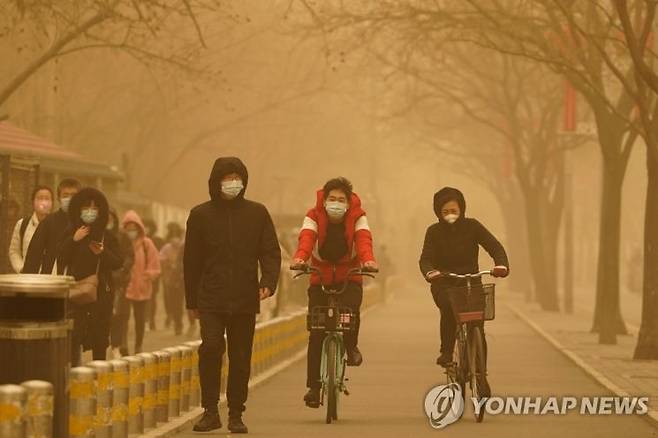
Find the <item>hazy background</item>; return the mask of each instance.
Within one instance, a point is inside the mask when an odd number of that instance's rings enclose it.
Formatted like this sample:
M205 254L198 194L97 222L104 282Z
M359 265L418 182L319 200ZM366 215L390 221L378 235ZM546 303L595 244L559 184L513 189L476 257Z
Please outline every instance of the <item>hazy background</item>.
M340 175L349 178L362 198L378 244L386 243L399 272L418 276L417 261L426 227L436 220L432 208L432 194L445 185L459 187L466 195L469 216L477 217L505 244L511 239L501 215L503 207L520 217L524 215L522 205L501 207L493 191L511 191L517 182L509 174L493 189L470 175L476 170L459 152L463 144L473 145L465 151L495 151L501 142L460 112L453 104L421 101L409 105L414 80L395 75L358 44L327 43L326 37L310 32L307 12L284 1L255 1L228 2L226 8L199 17L207 48L198 49L193 66L204 70L203 74L154 63L146 65L119 49L86 50L64 56L48 64L26 82L1 108L10 122L88 156L116 166L126 174L126 189L137 191L153 199L187 208L207 199L207 178L213 162L218 156L235 155L243 159L251 173L247 197L264 203L275 214L297 214L301 223L304 212L314 204L316 191L327 179ZM600 197L600 152L592 138L567 155L568 168L573 177L573 203L566 206L574 212L576 283L580 295L594 296ZM628 262L633 252L641 246L646 178L644 148L634 147L623 189L621 268L622 272L622 294L627 294ZM35 29L27 22L19 22L0 39L0 77L8 78L48 44L48 30ZM171 30L177 39L159 41L155 46L177 47L178 40L195 39L194 28L183 20ZM513 275L522 276L527 269L526 256L509 249ZM436 146L447 141L448 150ZM426 124L428 118L442 123Z

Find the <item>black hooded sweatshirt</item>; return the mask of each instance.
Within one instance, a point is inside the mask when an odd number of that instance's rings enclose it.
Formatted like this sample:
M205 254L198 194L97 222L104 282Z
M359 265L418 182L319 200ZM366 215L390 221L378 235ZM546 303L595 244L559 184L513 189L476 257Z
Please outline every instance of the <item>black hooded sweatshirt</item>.
M435 270L460 274L479 272L478 254L481 245L493 259L496 266L509 266L507 255L501 243L476 219L465 217L466 205L463 194L455 188L445 187L434 195L433 203L434 211L439 220L427 228L419 264L421 272L425 277L429 271ZM441 214L441 210L444 204L454 199L460 206L460 217L452 224L445 221ZM456 283L454 279L442 278L432 283L432 289L452 286Z
M248 182L248 172L241 160L235 157L222 157L215 161L208 183L210 200L191 209L187 222L183 261L186 298L186 308L202 311L236 313L258 313L260 309L259 287L268 287L274 294L278 281L281 263L281 252L273 223L265 205L243 198ZM228 201L221 197L221 178L230 173L238 173L241 177L244 187L237 197ZM260 281L258 277L259 263L261 272Z

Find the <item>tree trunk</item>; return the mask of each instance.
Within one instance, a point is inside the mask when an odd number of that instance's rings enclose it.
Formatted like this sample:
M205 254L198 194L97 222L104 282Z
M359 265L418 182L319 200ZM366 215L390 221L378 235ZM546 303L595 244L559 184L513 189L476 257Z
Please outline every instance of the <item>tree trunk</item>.
M524 202L520 195L513 195L511 199L505 202L501 202L503 216L507 239L506 247L510 261L511 274L509 278L509 287L512 292L517 293L523 293L526 297L530 297L534 296L534 280L531 274L531 269L529 259L529 249L526 219L525 215L519 213L520 209Z
M525 199L530 263L536 288L536 298L542 310L555 311L559 310L555 273L556 260L550 260L551 256L555 259L556 253L555 249L551 250L546 228L546 215L553 214L540 207L548 203L542 203L539 194L532 190L524 190ZM553 239L553 244L557 245L557 239Z
M655 147L649 146L647 150L647 159L648 181L646 201L645 221L644 256L644 275L643 286L642 319L633 359L658 359L658 154Z
M626 328L621 315L619 303L620 249L620 236L622 188L626 164L617 160L607 159L604 155L599 238L600 243L597 270L596 300L593 324L591 332L599 332L599 342L603 344L616 344L616 334L627 334Z

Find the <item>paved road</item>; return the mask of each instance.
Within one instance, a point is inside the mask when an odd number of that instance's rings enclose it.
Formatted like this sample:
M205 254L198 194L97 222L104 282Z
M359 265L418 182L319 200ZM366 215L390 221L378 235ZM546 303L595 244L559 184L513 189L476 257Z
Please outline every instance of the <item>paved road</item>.
M438 315L427 292L419 288L399 294L397 300L374 309L364 318L360 343L365 362L360 368L349 368L351 396L343 398L338 422L326 426L322 408L315 410L303 406L305 374L305 361L298 362L251 392L244 418L251 435L273 437L401 437L436 436L447 433L454 437L486 434L490 437L522 436L532 434L533 438L558 436L562 438L587 436L608 437L658 437L658 430L646 421L635 416L583 416L576 413L563 416L522 416L502 415L486 418L484 423L477 425L468 411L459 422L439 431L430 428L422 407L425 394L434 385L444 383L445 378L434 363L438 348ZM502 306L498 305L496 320L487 325L490 354L490 380L494 395L555 395L560 396L607 395L606 391ZM182 437L199 436L189 430L178 435ZM214 437L229 434L225 426ZM222 408L222 418L226 420L226 411Z

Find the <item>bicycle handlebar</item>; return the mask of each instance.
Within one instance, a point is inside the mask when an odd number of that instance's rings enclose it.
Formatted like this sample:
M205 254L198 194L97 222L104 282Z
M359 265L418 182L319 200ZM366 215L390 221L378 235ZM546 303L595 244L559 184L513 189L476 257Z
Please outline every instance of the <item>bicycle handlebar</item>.
M354 275L365 276L375 278L373 274L379 271L375 268L363 267L361 268L351 268L347 273L343 282L343 286L340 291L332 292L330 293L342 293L346 290L349 278ZM297 278L304 275L309 275L313 273L320 274L320 269L316 267L304 264L300 266L290 266L290 270L299 272L293 276L293 280ZM323 290L327 291L324 284L322 286Z
M439 278L448 278L467 279L480 278L486 275L493 275L493 270L484 270L486 271L481 271L477 273L465 274L445 273L441 273L437 276L431 279L432 280Z

